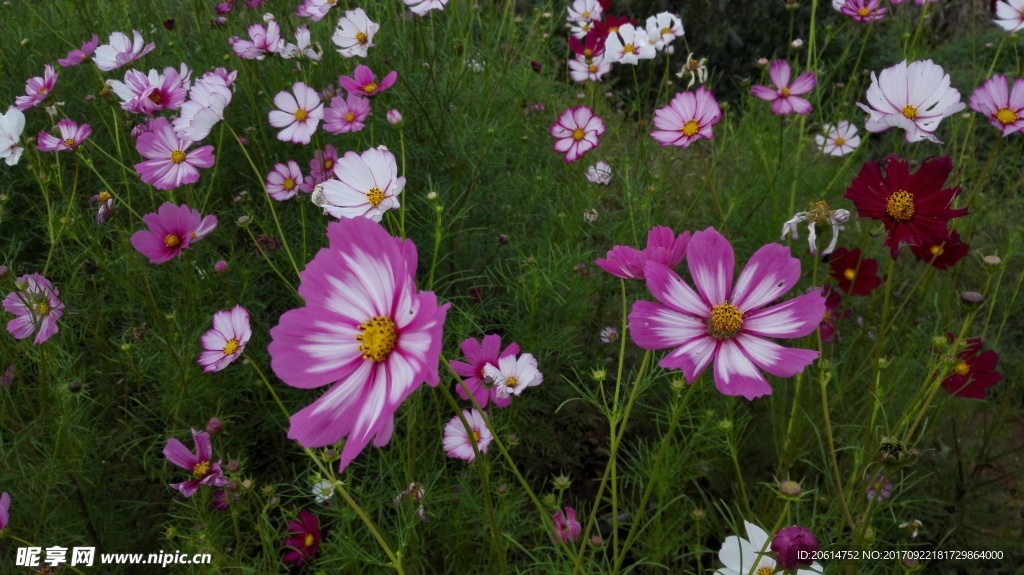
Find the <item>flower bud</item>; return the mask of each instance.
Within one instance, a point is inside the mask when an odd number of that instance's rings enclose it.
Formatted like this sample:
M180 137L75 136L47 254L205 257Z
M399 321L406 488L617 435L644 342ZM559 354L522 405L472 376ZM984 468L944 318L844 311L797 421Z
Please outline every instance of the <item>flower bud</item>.
M795 497L801 494L802 488L798 482L790 480L784 480L779 485L779 490L784 496Z
M1002 263L1001 258L995 255L988 255L984 256L982 261L985 266L992 268L998 267Z
M206 426L205 431L211 435L211 436L219 434L223 428L223 424L221 420L216 417L212 417L208 422Z
M819 547L817 540L811 532L804 527L796 526L790 526L777 532L771 544L771 550L777 554L777 561L779 565L788 570L793 570L801 566L809 566L812 562L809 558ZM801 560L800 556L807 557Z
M68 383L68 391L72 393L78 393L81 389L81 384L78 380L73 380Z
M390 124L397 127L402 125L403 121L403 117L399 111L395 109L391 109L386 113L387 120Z
M227 465L228 472L236 472L240 470L240 462L237 460L230 460Z
M706 513L704 509L700 508L694 508L691 512L691 517L696 521L701 521L706 518Z
M10 271L9 267L4 265L0 265L0 279L4 279L5 278L9 275Z
M214 266L214 270L219 273L225 273L228 269L228 265L226 261L222 260L216 262Z
M961 302L966 306L971 307L979 305L984 302L984 297L981 293L974 291L965 291L960 293Z

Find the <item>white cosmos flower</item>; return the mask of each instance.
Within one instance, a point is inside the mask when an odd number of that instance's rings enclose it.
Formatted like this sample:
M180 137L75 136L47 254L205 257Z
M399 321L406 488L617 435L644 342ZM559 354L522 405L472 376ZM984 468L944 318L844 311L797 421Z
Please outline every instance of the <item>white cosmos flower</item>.
M719 559L724 566L716 571L714 575L768 575L776 572L777 564L773 553L770 548L770 539L768 533L756 525L744 520L747 539L733 535L726 538L719 553ZM824 573L820 563L814 562L809 568L796 570L796 575L812 575Z
M674 14L667 12L663 12L653 16L649 17L646 22L646 32L650 41L654 42L655 48L659 51L684 34L682 23L679 17Z
M22 112L16 108L12 107L4 114L0 114L0 159L4 159L7 166L14 166L19 162L23 149L19 144L21 136L25 127L25 118Z
M856 126L847 121L843 120L834 125L826 123L823 127L823 135L815 135L815 143L819 150L828 155L835 156L844 156L855 151L860 144L861 138L857 134L857 130Z
M951 87L950 77L941 67L929 60L908 63L904 61L884 70L877 76L872 72L872 83L865 94L869 105L856 104L870 115L864 127L871 132L882 132L894 127L905 129L905 141L915 142L926 140L942 144L934 134L943 118L962 111L966 106L957 90Z
M311 41L310 33L307 26L301 26L296 31L296 44L284 44L280 49L279 53L281 57L287 59L304 57L316 61L320 61L322 57L322 50L319 44Z
M996 14L995 23L1006 31L1013 33L1024 29L1024 0L1000 0L995 4Z
M353 10L348 10L343 17L339 20L338 27L332 37L332 42L339 47L338 51L344 58L361 57L366 57L368 53L368 48L373 47L373 37L379 29L379 24L371 21L363 9L357 7Z
M317 503L322 504L330 500L335 495L335 488L332 482L326 480L322 480L313 485L312 491L313 494Z
M651 59L655 57L657 52L654 46L650 41L644 29L639 29L630 24L620 26L617 33L608 35L605 46L605 58L611 62L636 65L640 59Z
M537 362L533 355L526 352L517 358L511 355L498 358L498 366L489 363L484 366L484 376L493 381L498 398L503 399L513 394L519 396L526 387L540 385L544 378L539 371Z
M399 207L399 195L404 187L406 179L397 175L397 163L394 155L389 150L373 148L359 154L350 151L338 160L334 168L335 179L330 179L317 186L313 194L312 202L322 208L324 212L338 218L352 218L365 217L380 223L385 211Z

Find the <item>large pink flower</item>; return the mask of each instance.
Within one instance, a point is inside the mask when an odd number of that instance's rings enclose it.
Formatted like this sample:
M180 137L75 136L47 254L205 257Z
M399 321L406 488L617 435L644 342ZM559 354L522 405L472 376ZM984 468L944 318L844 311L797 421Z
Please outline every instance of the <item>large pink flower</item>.
M688 92L678 93L668 105L655 111L653 122L655 129L650 135L663 146L675 145L685 148L700 138L713 139L712 126L720 121L722 113L711 91L701 86L694 93Z
M339 83L348 93L364 97L373 97L391 87L397 81L397 71L390 71L378 84L375 75L369 67L364 65L358 65L355 70L352 77L344 76L339 76Z
M214 164L213 146L207 145L188 151L194 142L179 138L165 117L152 119L148 124L149 131L141 134L136 141L136 150L148 160L134 165L143 182L162 190L169 190L198 181L200 175L197 168L211 168Z
M550 133L556 140L554 144L555 151L565 155L565 161L570 163L575 161L588 151L598 145L600 135L604 133L606 128L602 119L594 114L592 109L586 106L566 109L550 129Z
M511 396L498 397L497 390L492 379L487 378L484 372L485 368L488 364L497 365L501 357L514 356L518 354L520 350L516 343L509 344L503 352L501 348L501 336L493 334L484 336L481 342L471 338L466 339L459 345L467 361L451 360L451 367L462 380L466 387L456 384L456 391L462 399L468 399L467 387L481 408L487 407L488 403L492 402L498 407L505 408L511 403Z
M309 448L331 445L346 437L338 469L343 470L370 442L379 447L390 442L397 407L424 382L437 387L439 380L438 365L444 320L449 304L439 306L434 292L417 292L414 279L418 256L413 242L392 237L379 225L363 217L327 224L328 247L321 250L300 274L299 295L304 298L307 306L286 312L270 333L272 340L268 349L275 374L289 386L308 389L331 385L318 400L292 416L288 437Z
M231 310L219 311L214 315L212 322L212 328L202 336L201 341L204 351L199 355L198 364L203 367L205 372L219 371L225 368L238 358L244 351L245 347L252 335L248 311L240 305L236 305Z
M34 77L27 80L25 87L25 96L19 96L15 98L15 107L19 110L23 111L36 106L48 98L53 89L58 77L53 66L47 63L44 68L44 75L41 77Z
M80 64L91 57L95 50L98 44L98 35L92 34L91 39L83 44L80 49L76 49L69 52L65 58L58 59L58 63L63 67L72 67Z
M178 491L185 497L191 497L201 486L222 487L227 484L227 479L223 476L220 462L212 462L212 448L209 434L205 432L198 432L193 429L192 433L196 449L195 453L191 452L177 438L169 438L163 452L169 462L192 473L192 479L179 483L171 484L171 487Z
M987 116L991 124L1000 130L1003 137L1021 131L1024 127L1024 78L1015 79L1012 90L1008 90L1008 79L1004 76L996 74L973 92L969 100L969 106L974 110Z
M69 151L73 151L86 140L91 133L91 128L87 123L80 126L75 122L69 119L64 119L58 122L58 127L61 134L61 139L45 132L40 132L38 136L37 145L40 151L46 152Z
M301 82L296 82L293 86L293 94L282 91L275 96L274 102L278 109L269 112L269 123L276 128L284 128L276 135L279 140L302 144L308 144L324 116L322 103L319 94L307 85Z
M751 91L757 98L771 102L772 112L778 115L786 115L794 112L803 115L809 114L812 110L812 106L810 102L801 96L812 91L816 85L816 75L811 72L805 72L790 84L791 72L790 64L784 60L776 60L770 64L769 75L775 87L756 85L751 87Z
M651 350L674 348L659 364L663 368L682 369L689 385L693 383L713 361L715 386L725 395L740 395L751 399L772 393L761 369L779 377L793 377L819 356L817 351L782 347L766 338L793 338L808 335L816 329L824 316L825 300L818 290L775 305L767 306L791 289L800 278L800 261L790 255L790 249L774 243L763 246L751 258L733 286L734 254L730 243L712 227L694 234L687 248L687 261L696 291L669 268L657 262L647 262L645 269L647 286L659 303L637 301L629 316L629 332L634 342L642 348Z
M677 237L669 227L656 226L649 230L646 249L642 251L629 246L618 245L612 248L606 255L606 259L599 258L594 262L604 270L617 278L645 280L645 266L648 261L656 261L672 269L684 260L691 233L685 231Z
M160 264L175 258L194 241L198 240L211 232L217 226L217 218L211 215L203 218L199 211L191 209L186 205L178 206L166 201L159 209L157 213L149 213L142 217L149 230L136 231L130 240L134 248L155 264Z
M15 319L8 322L7 329L16 339L25 339L35 333L34 345L41 344L58 332L57 320L62 316L64 305L58 298L59 290L44 277L38 274L28 274L17 278L15 285L17 290L7 295L3 301L3 307L6 312L16 315Z
M995 23L1006 31L1013 33L1024 29L1024 0L1000 0L994 4L996 14Z

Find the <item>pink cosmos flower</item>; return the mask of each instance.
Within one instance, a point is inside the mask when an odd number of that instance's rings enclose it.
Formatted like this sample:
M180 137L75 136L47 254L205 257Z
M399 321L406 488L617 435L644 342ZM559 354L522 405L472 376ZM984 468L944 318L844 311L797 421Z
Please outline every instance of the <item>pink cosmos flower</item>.
M700 138L713 139L712 127L720 121L722 113L712 92L701 86L694 92L678 93L668 105L655 111L653 122L655 129L650 135L663 146L679 146L685 148Z
M512 394L519 396L525 388L540 385L543 381L543 376L539 371L537 361L531 353L524 353L517 358L512 355L504 355L498 358L497 364L489 363L484 366L484 378L493 382L496 397L500 399L510 398Z
M324 212L338 218L356 218L365 217L377 222L381 220L385 211L399 207L399 196L404 187L406 179L397 175L397 163L393 154L385 149L371 148L360 155L349 151L339 160L334 169L335 179L329 179L321 184L313 193L312 202L323 208Z
M419 16L426 16L429 11L434 10L443 10L449 0L403 0L404 4L414 13Z
M9 493L3 492L0 496L0 531L6 528L9 523L9 511L11 500Z
M80 49L73 50L67 54L65 58L58 59L58 64L63 67L72 67L80 64L91 57L95 50L98 44L98 35L92 34L91 40L84 42Z
M563 543L567 543L578 540L582 531L581 523L576 519L577 511L570 507L564 507L564 511L559 511L552 516L552 520L555 526L557 538ZM558 541L554 537L552 539L557 543Z
M19 145L21 137L25 127L25 118L23 113L15 107L10 107L5 114L0 114L0 159L4 159L7 166L13 166L17 164L23 152L23 148Z
M843 14L848 16L858 22L866 22L877 21L883 19L888 9L883 6L879 6L881 0L840 0L841 4L839 11Z
M890 499L893 491L893 484L880 473L879 473L865 491L868 501L882 501Z
M594 114L591 108L584 106L566 109L550 129L550 133L556 140L554 144L554 150L565 155L565 162L570 163L574 162L591 149L597 146L599 142L599 136L604 133L606 128L602 119Z
M929 2L934 3L938 1L939 0L914 0L916 4L922 6L926 3ZM891 0L889 1L893 4L902 4L902 3L907 0Z
M896 127L905 129L905 141L915 142L926 140L942 144L933 134L943 118L959 112L966 107L959 92L951 86L950 76L930 60L912 62L908 65L905 60L898 65L885 69L877 76L872 72L872 82L867 91L868 106L858 103L859 107L869 114L865 127L868 131L876 133Z
M361 131L365 126L365 121L370 111L370 104L368 99L350 93L345 98L338 96L331 99L330 106L324 110L324 130L336 134Z
M91 197L90 201L99 204L99 209L97 215L97 225L102 225L107 218L114 212L114 200L111 194L107 191L103 191Z
M339 20L337 28L332 37L332 42L339 47L338 51L344 58L363 57L368 56L368 48L373 47L373 37L379 29L379 24L370 20L363 9L358 7L353 10L346 11L344 16Z
M15 283L16 291L9 293L3 301L3 309L17 316L7 324L7 329L17 340L26 339L34 333L36 336L33 342L36 346L43 343L58 332L57 320L62 316L64 305L59 299L59 290L51 284L49 280L38 274L29 274L18 277Z
M1024 29L1024 0L1000 0L995 2L996 24L1005 30L1012 33L1018 32Z
M300 510L297 521L291 521L288 525L290 536L284 540L283 545L288 550L283 557L284 562L292 564L301 565L308 559L314 558L318 552L321 536L318 517L305 510Z
M669 227L655 226L649 231L647 239L647 247L642 251L629 246L617 245L608 252L605 259L598 258L595 262L599 267L616 277L623 279L645 280L645 266L648 261L654 261L673 269L682 262L686 254L687 246L690 241L690 233L685 231L677 237Z
M285 201L295 196L303 183L303 175L299 166L295 161L290 160L285 164L279 163L275 164L273 170L268 173L266 179L266 188L270 197L278 201Z
M284 44L280 34L280 27L275 20L270 20L265 28L260 23L253 24L248 27L248 34L251 40L244 40L237 37L230 37L229 43L233 52L238 56L244 59L250 59L263 60L267 54L277 53Z
M823 127L823 134L815 136L815 142L817 147L825 154L833 156L843 156L854 152L860 144L861 139L857 133L857 127L845 120L841 120L836 125L826 124Z
M211 232L217 226L217 219L212 214L203 219L199 211L190 208L186 205L178 206L166 201L160 207L157 213L149 213L142 217L148 229L135 232L130 240L134 248L149 259L152 264L160 264L175 258L194 241L198 240Z
M448 457L462 459L470 463L475 459L474 444L480 453L486 453L493 436L480 413L475 409L461 411L470 427L468 431L458 416L453 417L446 425L444 431L443 445Z
M1000 130L1004 138L1011 134L1019 132L1024 126L1024 78L1018 78L1014 83L1012 91L1008 91L1008 79L1004 76L996 74L973 92L969 100L969 106L974 110L987 116L991 124Z
M109 36L108 43L96 48L93 59L97 67L102 71L109 71L126 65L147 54L155 48L155 43L144 44L143 36L137 31L133 30L133 40L129 39L127 35L121 32L114 32Z
M500 408L506 408L511 402L511 397L499 397L494 382L485 375L485 367L489 364L498 364L500 357L515 356L521 351L516 343L511 343L502 352L501 347L501 336L493 334L485 335L481 342L471 338L466 339L459 345L467 361L451 360L451 367L466 386L455 384L456 391L463 400L468 399L467 387L481 408L485 408L490 401Z
M188 93L189 99L181 105L179 116L172 121L175 132L181 137L197 143L207 136L215 125L224 118L224 111L231 102L233 95L230 85L234 78L235 72L228 75L222 75L223 67L217 71L206 73L201 79L197 80Z
M585 176L588 181L595 184L605 185L609 185L612 173L611 166L601 160L594 165L588 167L585 173Z
M151 69L148 75L136 70L127 70L124 82L108 79L107 84L122 100L122 109L134 113L152 115L162 110L180 108L185 101L189 91L191 73L183 63L180 72L170 67L165 68L163 74Z
M198 364L203 367L205 372L213 372L222 370L241 356L252 334L248 310L237 304L231 310L219 311L214 315L212 323L213 327L202 336L201 341L204 351L199 355Z
M139 135L136 144L136 149L147 161L136 163L135 168L143 182L162 190L169 190L198 181L199 176L198 168L211 168L214 164L213 146L204 146L188 152L193 142L180 138L176 135L167 119L160 117L149 122L150 131Z
M321 21L333 7L337 4L337 0L304 0L297 9L295 14L300 17L307 18L313 21Z
M340 472L372 441L378 448L390 442L397 407L424 382L436 387L439 382L438 365L444 320L449 304L438 306L434 292L417 292L414 280L418 256L413 242L392 237L384 228L364 217L327 224L328 247L321 250L300 274L299 294L307 306L286 312L270 333L272 340L268 348L274 373L288 385L304 389L332 385L317 401L292 416L288 437L309 448L330 445L347 437L340 459Z
M328 144L324 150L318 150L314 152L314 157L310 162L311 177L310 181L303 185L302 191L311 192L315 184L323 183L332 177L334 170L339 158L337 150L332 146Z
M72 152L87 139L91 132L91 128L87 123L80 126L74 121L68 119L64 119L57 123L61 134L60 139L43 131L39 133L37 142L38 150L45 152L50 152L65 151Z
M44 68L44 75L41 77L34 77L27 80L25 87L25 96L19 96L15 98L15 107L19 110L23 111L36 106L47 98L53 90L58 77L53 66L47 63Z
M215 10L218 14L223 15L227 14L231 12L237 0L227 0L220 3L215 6Z
M280 92L274 97L274 102L278 109L270 111L269 116L270 124L274 127L283 129L278 133L277 138L282 141L288 141L300 144L308 144L324 116L322 103L319 94L307 85L301 82L296 82L292 89L294 96L287 92Z
M771 102L772 112L778 115L786 115L794 112L803 115L809 114L812 110L812 106L808 100L798 97L812 91L816 85L816 75L812 72L806 72L802 74L790 85L791 70L789 62L783 60L777 60L772 62L769 68L769 75L775 88L759 85L752 86L751 91L757 98Z
M201 486L222 487L227 484L227 479L223 476L220 462L212 463L212 448L209 434L205 432L198 432L193 429L192 433L196 449L195 453L189 450L176 438L169 438L163 453L169 462L192 473L192 479L184 482L169 485L187 498L192 496Z
M800 278L800 261L790 255L790 249L774 243L763 246L752 256L733 287L734 254L730 243L712 227L694 234L688 245L687 261L696 291L664 264L649 261L645 267L647 286L659 303L637 301L629 315L629 332L634 342L643 349L676 348L658 364L664 368L682 369L689 385L693 383L714 360L714 380L719 391L726 395L741 395L750 400L773 392L760 369L779 377L793 377L818 357L818 351L783 348L766 337L794 338L808 335L816 329L824 316L825 300L818 290L781 303L765 307L792 288Z
M375 76L371 69L364 65L358 65L354 71L353 77L343 76L339 76L339 83L348 93L366 97L372 97L386 90L392 86L397 79L397 71L392 71L385 76L378 85Z

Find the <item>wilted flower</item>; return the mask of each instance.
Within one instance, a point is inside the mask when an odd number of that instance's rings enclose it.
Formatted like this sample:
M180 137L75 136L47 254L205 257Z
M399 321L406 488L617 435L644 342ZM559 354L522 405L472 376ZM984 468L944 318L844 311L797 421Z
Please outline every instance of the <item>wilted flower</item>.
M830 225L832 229L832 238L828 246L820 254L824 256L830 255L835 248L839 233L842 228L841 224L849 220L850 215L848 211L844 209L831 210L825 201L818 201L811 205L809 210L795 214L793 218L785 222L780 241L784 241L788 234L793 240L798 239L798 225L802 222L808 222L808 236L809 250L811 254L817 254L816 229L817 224Z
M564 507L564 510L560 510L551 516L555 527L555 536L551 538L557 543L559 539L563 543L568 543L578 540L582 531L582 526L576 518L577 513L576 510L570 507Z
M610 165L602 161L600 161L593 165L588 167L585 173L585 177L592 183L606 185L610 183L612 169Z
M103 191L91 197L89 201L98 203L99 207L97 215L97 225L101 225L114 211L114 201L112 195L107 191Z
M599 215L596 209L590 208L584 212L583 217L586 222L591 223L595 222L598 218Z
M687 57L685 62L680 70L676 75L679 78L683 78L688 75L690 79L686 87L688 91L696 81L703 85L706 82L708 74L707 63L707 58L694 59L692 51Z

